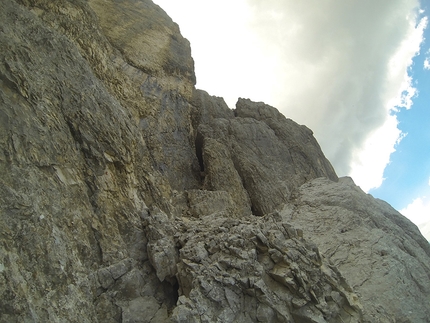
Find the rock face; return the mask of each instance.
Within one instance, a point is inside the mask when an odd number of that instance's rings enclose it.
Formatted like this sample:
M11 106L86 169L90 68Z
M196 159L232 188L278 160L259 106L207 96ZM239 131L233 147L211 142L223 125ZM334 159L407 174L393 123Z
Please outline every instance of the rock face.
M363 193L349 179L339 179L321 151L310 130L282 116L276 109L264 104L240 98L235 110L230 110L222 100L194 88L195 78L189 42L180 35L178 26L151 0L105 1L57 0L0 0L0 193L0 322L381 322L428 322L430 297L430 247L416 227L385 203Z
M417 234L415 226L385 202L365 194L348 178L342 178L337 184L321 177L303 184L295 194L293 201L281 212L283 220L293 224L298 228L302 228L306 239L310 239L317 244L320 250L345 276L348 283L359 296L364 308L364 320L370 322L427 322L430 317L430 300L430 281L429 277L430 269L430 245L422 236Z

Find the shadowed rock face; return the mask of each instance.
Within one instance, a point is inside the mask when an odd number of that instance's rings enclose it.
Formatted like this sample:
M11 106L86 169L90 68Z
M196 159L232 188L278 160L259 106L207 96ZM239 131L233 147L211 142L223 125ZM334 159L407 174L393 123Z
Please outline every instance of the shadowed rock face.
M98 1L1 0L0 23L0 248L0 322L415 322L428 322L430 298L429 274L430 255L429 246L416 227L385 203L363 193L348 179L339 180L309 129L285 118L273 107L240 98L235 110L230 110L222 99L195 89L195 77L189 42L180 35L178 26L152 1Z
M208 119L203 115L203 121L197 129L197 135L201 146L204 169L207 173L203 185L209 189L226 190L233 193L244 190L249 197L250 205L253 215L263 215L272 211L288 201L292 191L310 179L324 176L336 181L337 177L334 170L321 151L319 146L309 129L286 118L274 108L262 103L256 103L243 99L239 99L233 117L230 111L223 116L216 116ZM223 169L235 169L229 173L224 178L220 178ZM245 200L240 195L237 200L238 205ZM210 109L210 106L202 103L203 110ZM238 178L243 186L235 185Z

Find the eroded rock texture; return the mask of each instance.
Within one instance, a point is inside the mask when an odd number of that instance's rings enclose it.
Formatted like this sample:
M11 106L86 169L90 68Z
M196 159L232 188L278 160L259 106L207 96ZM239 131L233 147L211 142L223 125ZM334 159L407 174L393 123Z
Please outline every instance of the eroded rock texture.
M308 128L287 119L270 106L240 98L235 110L230 110L223 100L196 89L190 45L180 34L178 26L158 7L149 0L108 1L94 0L1 0L0 23L0 307L0 322L428 322L430 298L429 274L430 248L416 227L386 204L366 195L345 179L339 180Z
M305 239L310 239L318 245L320 250L345 276L347 281L360 297L363 307L365 321L374 322L427 322L430 317L430 293L430 281L429 277L430 269L430 245L418 232L415 226L385 202L367 195L348 178L342 178L337 184L321 177L304 184L296 193L293 201L282 211L283 219L303 230Z

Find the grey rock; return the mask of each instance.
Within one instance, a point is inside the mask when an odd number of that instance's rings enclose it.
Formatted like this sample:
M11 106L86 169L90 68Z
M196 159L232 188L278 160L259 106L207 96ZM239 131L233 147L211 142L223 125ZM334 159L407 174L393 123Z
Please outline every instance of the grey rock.
M119 297L135 299L142 292L154 297L167 307L173 307L172 286L158 280L146 254L147 240L141 218L142 211L155 200L165 207L170 197L170 191L159 189L168 183L154 165L135 116L146 113L144 101L137 107L138 98L143 101L139 87L130 85L148 77L142 72L136 72L109 43L97 27L97 16L86 3L78 1L40 2L33 4L29 2L2 1L0 42L3 49L0 55L0 100L1 104L0 133L0 226L5 235L1 237L0 261L2 265L0 295L0 322L76 322L119 321L126 302L120 303ZM128 281L129 273L142 280Z
M224 191L228 192L235 206L235 211L230 213L239 215L239 216L251 214L251 201L248 193L244 186L242 179L232 159L231 154L227 146L212 138L203 138L201 143L202 151L201 157L203 166L203 188L212 191ZM196 144L197 148L200 144Z
M346 177L340 179L338 183L322 178L313 180L303 185L295 196L294 202L286 207L282 212L284 220L303 229L304 238L311 240L319 246L320 250L342 273L348 283L359 296L362 303L365 322L427 322L430 315L430 310L427 306L430 302L430 245L420 233L417 227L386 203L364 193L353 183L352 179Z
M219 213L220 215L227 216L234 214L235 208L234 203L229 193L224 191L193 190L188 190L190 191L186 191L190 214L195 217L199 217L209 215L216 213Z
M129 302L128 306L123 308L122 317L122 322L127 323L147 323L151 322L156 315L159 310L159 305L157 301L154 297L150 297L139 297L134 299Z
M196 89L193 63L189 42L180 35L179 27L152 1L0 0L0 220L0 322L397 322L428 322L429 246L414 226L385 203L372 199L346 180L340 182L309 129L285 118L272 106L239 99L235 110L230 110L222 99Z
M201 118L198 128L196 148L201 147L202 154L200 162L204 177L205 188L229 191L242 214L247 214L250 207L255 215L262 215L268 213L280 207L289 200L291 193L309 179L325 176L336 181L337 177L332 167L323 154L311 131L304 126L300 126L291 120L287 119L274 108L262 103L256 103L243 99L239 99L234 115L227 113L220 100L214 97L212 103L205 93L200 93L200 100L194 100L195 104L200 104ZM209 107L215 107L215 111L211 114L203 111Z
M159 210L151 212L151 216L147 218L148 223L145 223L148 239L147 250L149 259L154 269L159 280L162 282L167 278L167 279L175 277L177 271L176 266L178 259L178 251L175 246L174 237L176 230L169 220L166 214Z
M353 294L341 275L321 257L317 248L300 238L289 224L282 221L279 215L275 214L260 217L250 216L239 219L230 219L213 214L199 219L190 218L183 227L182 240L177 275L181 295L172 316L173 322L182 322L200 316L201 321L244 322L254 321L281 322L305 321L310 322L361 322L361 307L357 296ZM335 293L339 298L332 298Z

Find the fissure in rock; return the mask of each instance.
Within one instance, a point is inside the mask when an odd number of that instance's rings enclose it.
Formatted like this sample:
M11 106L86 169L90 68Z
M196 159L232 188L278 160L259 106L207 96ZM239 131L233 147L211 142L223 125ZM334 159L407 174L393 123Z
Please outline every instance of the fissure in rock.
M195 146L196 156L198 160L200 168L200 172L204 172L205 170L204 166L203 153L203 140L204 140L203 136L199 133L198 133L195 140Z

